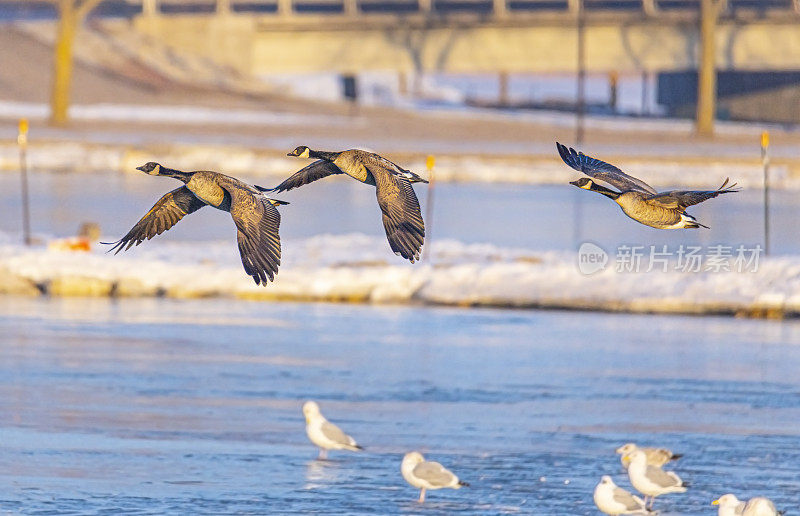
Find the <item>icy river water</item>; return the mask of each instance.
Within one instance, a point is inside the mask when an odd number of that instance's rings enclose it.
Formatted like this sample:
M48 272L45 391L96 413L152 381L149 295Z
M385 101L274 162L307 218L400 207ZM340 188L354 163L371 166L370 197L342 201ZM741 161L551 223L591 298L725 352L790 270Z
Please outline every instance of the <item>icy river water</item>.
M573 250L585 241L592 241L611 251L621 245L668 245L670 250L679 245L708 246L718 244L751 246L763 243L763 192L757 189L747 189L691 207L688 211L712 229L693 231L672 231L654 230L628 219L615 204L602 196L581 190L570 185L549 185L470 183L441 183L436 186L432 212L425 211L428 247L435 246L438 239L453 239L466 243L482 243L534 250ZM175 179L147 177L143 174L53 173L38 172L31 175L31 219L34 232L62 236L74 234L81 222L90 221L100 224L104 236L115 240L125 234L164 193L179 186ZM374 190L351 180L337 177L274 196L292 203L281 208L281 236L288 240L305 238L323 233L360 233L380 237L384 235ZM795 223L800 212L800 197L794 190L772 190L771 195L771 252L782 254L800 254L800 246ZM210 208L197 212L159 237L159 241L214 240L234 239L235 234L230 216ZM4 208L0 232L20 232L19 177L15 174L0 174L0 202ZM428 210L428 192L423 185L415 185L423 210ZM242 178L268 187L277 180L271 177ZM572 177L565 172L565 182Z
M227 300L0 298L0 514L488 514L593 515L592 489L604 473L631 489L614 449L627 441L669 447L686 456L670 466L692 485L687 493L662 496L655 505L664 514L716 515L710 501L729 491L743 499L762 494L793 515L800 506L800 322L570 312L247 302ZM586 239L610 249L622 244L756 244L762 242L761 191L747 190L694 207L691 212L713 229L693 232L658 232L629 221L609 200L565 185L441 184L436 188L434 216L426 221L434 250L438 238L535 250L574 249ZM138 175L34 174L31 178L33 229L41 234L70 235L82 221L99 222L105 235L120 237L175 182ZM355 182L330 180L279 197L293 203L283 208L282 235L289 241L327 232L382 235L374 194ZM424 507L415 502L418 492L404 482L398 470L403 453L415 449L448 466L472 486L463 489L431 492ZM323 412L367 448L360 454L340 452L321 462L305 435L301 404L308 399L318 400ZM228 215L203 209L158 238L163 241L233 240L233 226ZM773 252L798 254L796 191L775 191L773 197ZM19 228L18 177L0 176L1 231L14 234ZM418 189L424 207L429 203L424 189Z
M613 449L626 442L666 446L686 456L670 466L692 485L687 493L662 496L655 503L663 514L716 515L710 501L729 491L743 498L764 494L793 515L800 505L800 323L709 317L639 316L573 312L268 303L221 300L14 299L0 297L0 511L4 514L490 514L595 515L591 491L603 473L630 489ZM417 491L404 483L398 467L403 453L416 449L452 468L471 487L430 493L424 507L416 504ZM317 450L306 440L301 405L305 399L318 400L323 412L367 448L363 453L333 452L328 461L316 461Z

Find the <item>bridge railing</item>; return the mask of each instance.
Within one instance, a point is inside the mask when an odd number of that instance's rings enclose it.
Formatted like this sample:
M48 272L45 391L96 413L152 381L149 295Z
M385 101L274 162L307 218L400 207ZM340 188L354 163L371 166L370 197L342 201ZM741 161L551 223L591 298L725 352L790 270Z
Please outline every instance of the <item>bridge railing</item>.
M141 2L144 14L153 14L229 12L275 14L343 14L347 15L381 13L386 14L462 12L500 16L516 12L524 13L549 12L575 13L582 7L585 12L622 12L631 13L640 12L646 15L655 15L661 12L699 11L701 0L128 0L135 3ZM729 12L745 11L763 13L783 10L800 14L800 0L724 0Z

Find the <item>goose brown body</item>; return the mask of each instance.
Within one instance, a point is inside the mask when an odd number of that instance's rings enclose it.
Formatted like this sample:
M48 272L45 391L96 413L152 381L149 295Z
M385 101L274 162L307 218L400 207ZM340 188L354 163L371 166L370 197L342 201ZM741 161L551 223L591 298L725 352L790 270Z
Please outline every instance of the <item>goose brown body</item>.
M127 250L168 230L184 217L207 205L230 213L237 228L237 239L242 263L247 274L253 277L256 284L266 284L274 279L280 264L281 250L279 232L280 216L275 206L287 203L266 197L256 188L233 177L211 171L185 172L164 167L157 163L151 162L136 168L150 175L171 177L183 181L184 185L164 195L134 226L124 237L114 243L110 251L118 252Z
M723 194L737 192L735 183L729 185L729 179L725 180L717 190L676 190L659 193L645 182L623 172L615 166L595 158L590 157L556 142L557 148L563 161L572 168L584 173L588 176L569 183L580 188L597 192L615 201L626 215L640 223L658 229L674 229L706 227L685 211L688 207ZM604 181L620 191L612 190L596 183L593 179Z
M354 149L338 152L314 151L305 146L300 146L287 155L305 158L318 158L318 160L300 170L272 189L262 189L266 191L282 192L296 188L330 175L345 174L363 183L375 186L378 204L381 210L383 223L387 239L393 252L412 262L419 259L425 235L424 223L419 203L411 183L427 181L410 171L377 154L358 149Z

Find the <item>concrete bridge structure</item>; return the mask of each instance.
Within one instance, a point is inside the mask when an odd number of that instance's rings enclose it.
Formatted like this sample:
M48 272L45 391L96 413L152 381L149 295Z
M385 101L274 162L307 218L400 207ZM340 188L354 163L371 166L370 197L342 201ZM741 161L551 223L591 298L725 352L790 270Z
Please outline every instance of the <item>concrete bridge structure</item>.
M700 35L699 0L326 0L282 0L240 3L230 0L207 1L203 13L186 12L187 1L144 0L142 13L133 19L136 29L182 51L199 54L248 74L333 71L347 73L374 70L405 72L499 73L551 73L576 71L579 26L584 36L586 71L632 73L694 69L698 66ZM728 0L716 28L717 69L725 70L800 70L800 0Z

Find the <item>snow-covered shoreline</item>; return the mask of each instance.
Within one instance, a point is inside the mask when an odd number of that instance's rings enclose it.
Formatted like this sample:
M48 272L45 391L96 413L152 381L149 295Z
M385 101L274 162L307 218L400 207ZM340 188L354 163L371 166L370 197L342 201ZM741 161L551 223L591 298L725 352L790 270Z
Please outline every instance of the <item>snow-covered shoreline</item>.
M174 243L146 246L115 256L98 249L88 253L47 250L45 246L25 248L5 237L0 242L0 293L14 295L125 297L129 296L187 298L218 297L264 301L343 302L377 304L410 304L481 307L570 309L644 313L718 314L767 317L800 317L800 257L762 257L755 272L680 271L620 272L612 265L594 275L583 275L577 268L577 253L561 251L535 252L447 241L436 241L433 260L411 265L390 254L382 239L358 235L325 235L284 243L284 260L275 283L259 288L243 272L235 247L228 242ZM203 246L202 257L196 252L198 244Z

